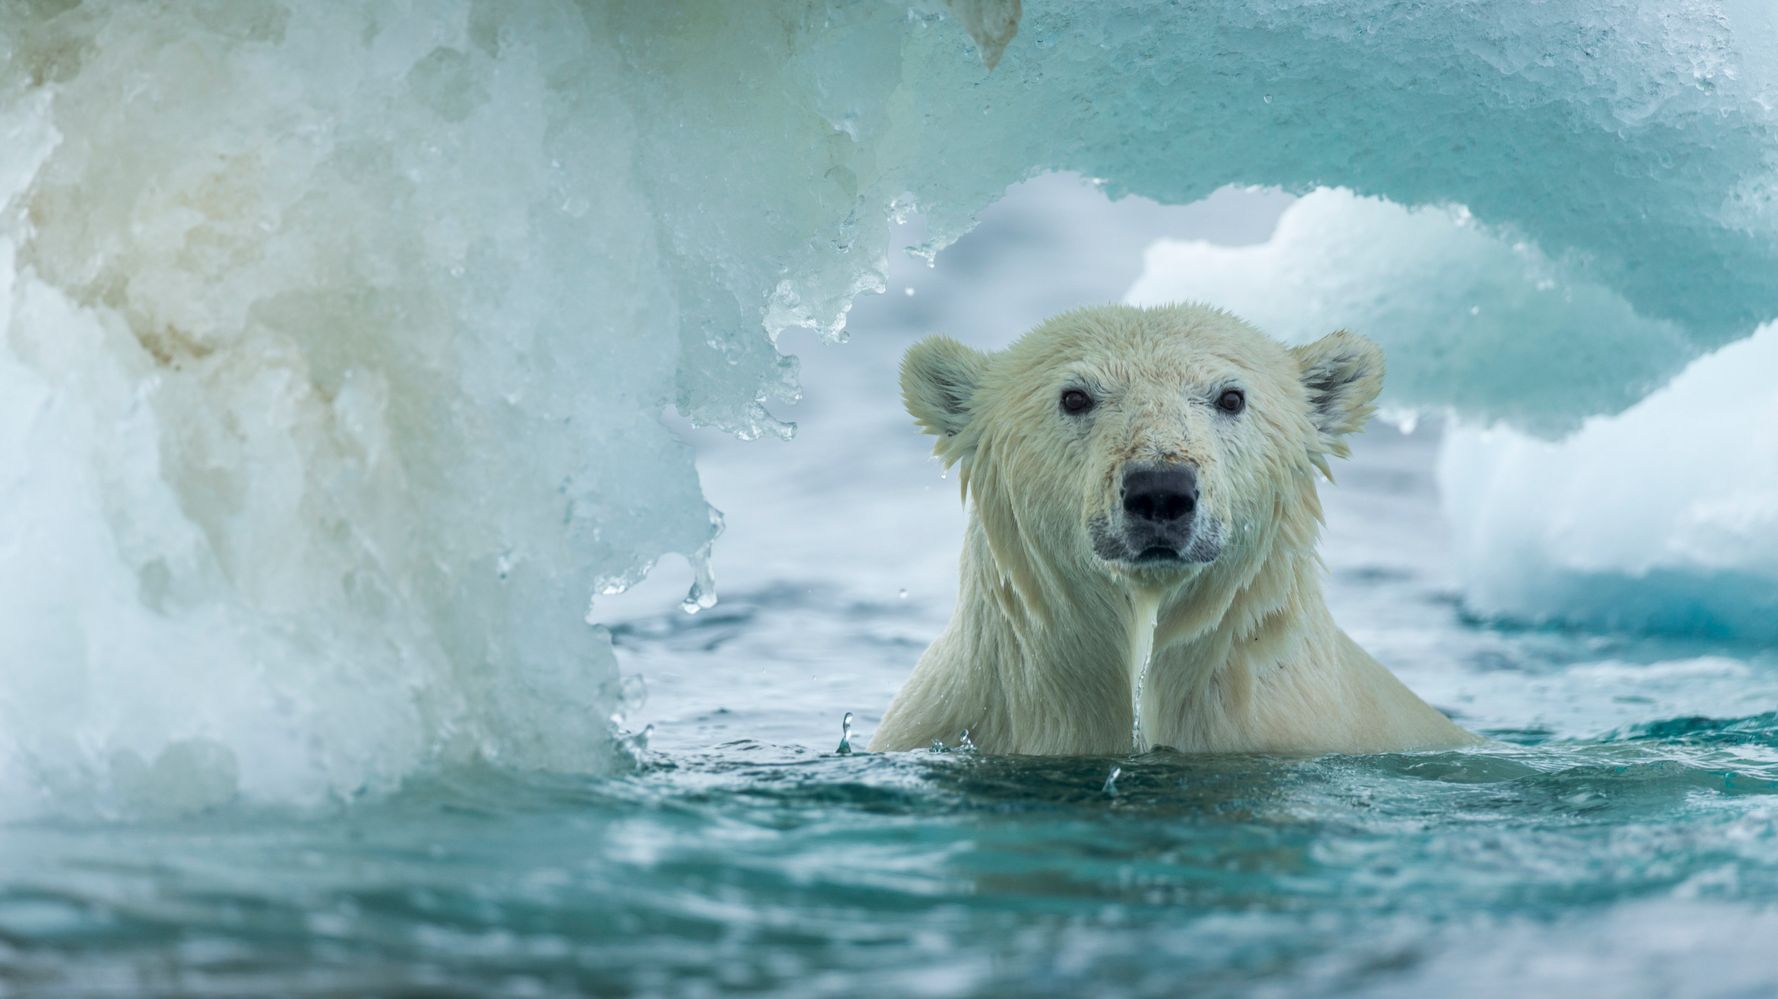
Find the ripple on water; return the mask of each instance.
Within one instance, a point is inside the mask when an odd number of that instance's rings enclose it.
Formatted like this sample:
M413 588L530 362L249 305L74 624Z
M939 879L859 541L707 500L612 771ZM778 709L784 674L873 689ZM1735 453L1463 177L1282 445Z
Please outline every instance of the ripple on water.
M1619 741L1359 757L1191 757L1162 750L1121 758L1010 758L971 753L841 754L741 740L698 754L645 754L635 774L605 781L463 769L412 782L398 797L344 808L329 820L231 809L184 821L131 825L42 825L13 828L3 860L0 927L18 981L137 980L159 967L170 989L247 990L298 973L328 988L450 987L494 991L516 974L552 989L807 988L806 974L862 975L886 989L988 989L1009 967L1034 992L1155 992L1187 975L1211 992L1263 981L1307 994L1405 982L1494 939L1538 950L1525 921L1547 924L1551 948L1600 917L1642 921L1659 912L1699 914L1725 929L1778 894L1778 764L1740 755L1745 743L1701 737L1706 727L1678 720ZM1710 730L1771 736L1770 724L1740 719Z

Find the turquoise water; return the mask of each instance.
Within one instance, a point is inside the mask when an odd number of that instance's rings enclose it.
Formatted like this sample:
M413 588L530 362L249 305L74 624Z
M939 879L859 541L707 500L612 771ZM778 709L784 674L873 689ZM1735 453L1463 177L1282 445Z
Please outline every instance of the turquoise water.
M1289 994L1335 993L1356 987L1413 994L1428 980L1483 993L1514 979L1549 989L1571 978L1604 994L1753 994L1778 984L1770 953L1778 885L1778 719L1673 722L1597 744L1543 744L1484 753L1289 760L1150 755L1134 760L1010 760L963 754L841 757L745 741L653 758L634 775L612 780L565 780L469 772L420 783L397 798L321 820L238 813L132 828L48 825L9 832L0 920L8 983L129 992L348 992L420 987L467 993L781 991L820 995L875 990L1032 994L1224 992L1261 984Z

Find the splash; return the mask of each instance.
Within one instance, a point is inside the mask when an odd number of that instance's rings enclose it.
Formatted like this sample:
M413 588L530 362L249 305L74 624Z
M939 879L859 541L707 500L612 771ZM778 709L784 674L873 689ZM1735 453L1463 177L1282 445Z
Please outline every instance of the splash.
M846 712L842 720L842 737L836 749L836 755L851 755L854 751L851 743L853 712Z

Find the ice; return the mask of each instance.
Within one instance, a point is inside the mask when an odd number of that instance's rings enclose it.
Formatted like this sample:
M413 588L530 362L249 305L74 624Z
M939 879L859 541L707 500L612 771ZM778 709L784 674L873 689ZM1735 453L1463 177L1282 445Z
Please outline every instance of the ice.
M1136 305L1187 299L1211 300L1291 342L1309 342L1336 328L1351 328L1382 344L1389 367L1382 403L1386 411L1455 408L1475 418L1507 420L1549 435L1573 429L1589 414L1620 411L1660 383L1696 349L1683 328L1674 321L1641 317L1624 298L1523 241L1488 231L1461 207L1410 208L1340 190L1317 190L1288 207L1270 241L1244 248L1165 239L1150 246L1142 275L1125 297Z
M725 406L719 393L685 395L677 382L704 369L676 358L681 309L637 175L632 118L616 98L625 71L581 12L537 6L503 24L483 5L396 17L396 8L227 2L166 8L100 4L26 16L13 4L1 15L0 310L7 327L0 363L0 794L0 815L31 810L44 795L101 810L128 806L147 788L232 783L250 800L309 803L389 788L427 763L480 757L508 765L599 770L615 760L608 730L617 673L607 639L583 622L587 596L669 550L696 556L714 533L686 448L656 418L672 400ZM761 387L744 379L727 388L744 409Z
M775 346L788 328L838 337L854 295L883 288L890 219L918 211L941 249L1012 183L1052 170L1099 178L1105 191L1185 205L1229 184L1356 191L1346 209L1426 238L1425 287L1367 279L1389 337L1401 400L1446 403L1546 430L1627 405L1684 363L1778 314L1774 13L1762 1L1406 6L1388 0L1197 5L996 0L691 5L447 0L424 4L209 0L170 5L59 1L0 4L0 817L72 800L103 812L190 777L192 801L318 802L389 788L422 767L460 759L594 772L618 760L609 722L618 677L595 595L631 585L668 552L703 563L719 522L701 496L689 451L659 420L664 410L747 437L786 432L798 367ZM1556 282L1523 295L1525 329L1487 318L1461 336L1463 288L1494 293L1518 280L1516 266ZM1452 374L1493 349L1516 360L1470 382ZM1582 356L1607 365L1564 391Z
M1456 428L1447 434L1440 460L1440 484L1467 601L1479 613L1526 621L1738 638L1764 642L1778 641L1778 381L1778 325L1767 325L1754 335L1695 362L1669 384L1618 416L1590 419L1576 434L1554 443L1507 428Z

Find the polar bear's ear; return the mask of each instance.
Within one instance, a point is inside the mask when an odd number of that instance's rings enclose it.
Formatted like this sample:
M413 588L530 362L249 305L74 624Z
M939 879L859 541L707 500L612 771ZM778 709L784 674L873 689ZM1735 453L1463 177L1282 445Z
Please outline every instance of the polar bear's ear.
M925 431L940 438L956 437L969 422L972 399L989 361L989 355L972 349L949 337L930 336L917 343L906 353L901 366L900 383L906 408Z
M1311 419L1320 436L1319 451L1345 457L1349 452L1343 436L1360 429L1372 413L1383 382L1385 363L1381 349L1370 340L1341 329L1312 343L1290 348L1299 365L1299 375L1307 391Z

